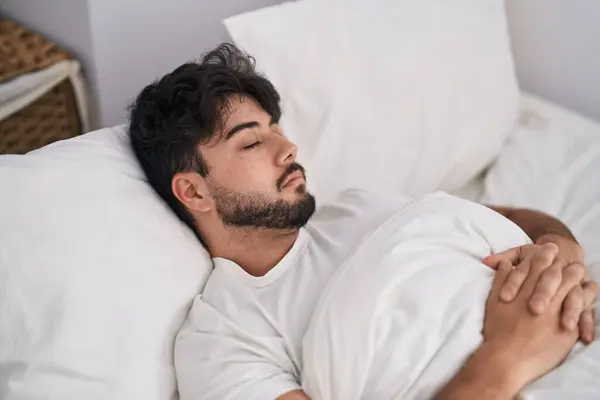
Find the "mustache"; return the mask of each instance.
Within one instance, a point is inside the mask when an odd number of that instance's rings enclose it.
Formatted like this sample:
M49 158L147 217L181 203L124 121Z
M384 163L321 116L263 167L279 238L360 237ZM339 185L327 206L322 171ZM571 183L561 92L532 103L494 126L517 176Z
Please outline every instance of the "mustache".
M299 164L295 162L288 166L284 172L278 180L277 179L276 186L279 192L280 191L281 191L284 181L293 173L297 171L301 172L304 179L306 180L306 176L304 167Z

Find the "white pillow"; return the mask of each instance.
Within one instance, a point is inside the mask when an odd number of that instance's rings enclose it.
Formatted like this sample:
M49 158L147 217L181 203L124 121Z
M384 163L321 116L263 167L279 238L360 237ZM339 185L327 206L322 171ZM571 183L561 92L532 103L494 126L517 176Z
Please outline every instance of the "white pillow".
M344 188L356 187L377 191L403 191L408 194L418 195L434 190L455 191L479 172L497 155L515 120L518 107L518 91L509 44L503 0L305 0L287 3L233 17L224 21L233 40L256 58L258 68L270 78L282 96L284 109L282 124L286 134L300 146L300 154L309 174L309 184L320 200L328 199Z
M180 222L148 185L129 147L125 128L117 127L93 132L77 138L56 143L24 156L0 156L0 320L0 398L5 400L20 399L120 399L161 400L172 399L177 392L172 356L174 338L185 318L194 297L201 291L211 269L210 259L191 231Z

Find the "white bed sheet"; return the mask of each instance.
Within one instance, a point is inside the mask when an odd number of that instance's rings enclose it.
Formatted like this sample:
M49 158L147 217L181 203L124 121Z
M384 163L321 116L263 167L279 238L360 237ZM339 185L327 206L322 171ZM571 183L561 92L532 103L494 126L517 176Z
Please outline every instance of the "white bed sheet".
M579 138L580 144L583 137L593 141L600 140L600 122L593 121L565 108L559 106L527 92L522 92L520 100L520 114L518 125L500 156L496 161L509 162L503 159L503 155L513 152L515 147L521 145L513 140L524 132L536 132L542 134L564 135L566 141L568 136L572 134ZM513 195L512 184L505 188L496 188L490 187L498 181L491 181L486 185L486 179L488 172L494 170L494 163L487 170L477 176L460 189L451 194L477 202L494 200L503 201L513 201L533 207L546 202L540 202L536 195L526 199L527 195ZM539 143L545 151L567 154L562 147L551 148L552 143ZM521 170L516 170L516 164L513 179L516 188L522 186L520 175ZM539 176L546 182L550 175L542 172ZM510 190L502 195L501 190ZM523 149L526 153L529 149Z

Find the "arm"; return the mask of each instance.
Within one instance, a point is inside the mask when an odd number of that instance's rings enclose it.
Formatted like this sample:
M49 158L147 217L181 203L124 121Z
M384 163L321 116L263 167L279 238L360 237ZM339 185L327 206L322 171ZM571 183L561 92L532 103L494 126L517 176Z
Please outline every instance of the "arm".
M562 306L570 290L578 285L583 272L580 266L570 265L563 261L558 261L564 269L564 278L549 306L541 315L533 316L528 312L527 304L544 269L540 264L531 268L521 291L512 302L507 303L500 300L500 292L513 267L507 260L502 260L498 269L486 305L482 344L458 373L436 397L436 400L512 400L524 386L558 366L573 347L577 338L577 333L561 329L559 320ZM547 257L547 248L538 249L542 259ZM528 259L524 263L532 261Z
M284 350L273 343L272 336L267 337L256 334L242 327L200 298L196 298L186 321L176 338L174 352L174 360L180 400L200 399L205 400L245 400L276 399L283 395L285 400L306 400L294 396L301 388L294 375L292 362Z
M500 352L495 351L490 347L483 345L466 361L462 368L443 390L437 395L436 400L474 400L478 399L495 400L503 400L513 399L517 394L520 388L515 384L516 380L512 378L511 362Z
M569 262L576 262L585 265L584 260L585 256L583 247L580 246L573 234L565 224L556 218L538 211L526 209L520 209L496 206L488 206L488 207L504 216L520 227L532 240L536 245L543 245L547 243L553 243L557 245L559 249L559 257ZM586 269L585 281L589 280L589 275Z
M553 217L538 211L495 206L487 206L491 209L506 217L517 225L538 245L553 243L558 247L558 257L570 263L578 263L585 267L584 256L584 249L578 243L573 234L564 223ZM590 280L589 272L586 267L584 276L580 286L575 288L566 302L563 317L564 326L568 328L568 320L574 318L579 321L579 328L582 340L589 344L594 338L594 312L590 307L598 289L597 284ZM561 274L550 268L547 274L544 274L531 301L532 313L542 312L544 307L535 309L534 304L534 299L544 299L543 304L547 304L561 281ZM506 258L515 265L522 261L533 246L522 246L487 258L482 262L493 268L497 268L499 261ZM506 292L502 292L502 298L509 302L518 291L526 277L527 271L514 270L505 285Z
M533 210L494 206L486 206L506 217L517 225L537 244L543 244L548 242L557 237L566 239L577 244L577 241L572 233L564 223L557 219L551 216L541 212Z

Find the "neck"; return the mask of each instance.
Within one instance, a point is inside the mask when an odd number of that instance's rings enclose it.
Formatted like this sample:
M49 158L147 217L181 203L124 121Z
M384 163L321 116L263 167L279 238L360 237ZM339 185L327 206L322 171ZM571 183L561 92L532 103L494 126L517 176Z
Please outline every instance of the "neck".
M284 230L253 228L222 227L221 230L208 229L203 231L212 233L202 238L208 250L212 257L224 258L235 262L249 274L255 276L263 276L274 267L290 250L298 236L299 229Z

